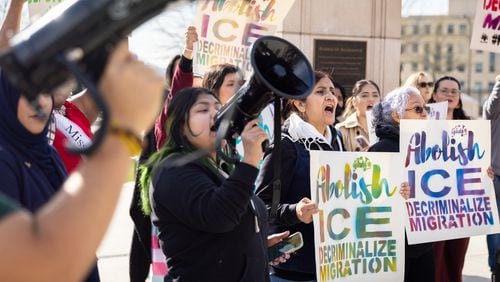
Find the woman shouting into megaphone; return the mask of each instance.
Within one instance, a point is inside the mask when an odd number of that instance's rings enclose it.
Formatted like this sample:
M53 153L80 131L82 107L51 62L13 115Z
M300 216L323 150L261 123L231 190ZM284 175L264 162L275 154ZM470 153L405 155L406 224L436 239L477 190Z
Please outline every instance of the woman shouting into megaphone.
M310 200L310 178L309 173L310 169L309 150L344 151L341 135L332 126L335 121L335 111L337 104L337 100L334 94L334 86L329 76L323 72L315 71L315 77L316 83L311 94L303 99L289 99L283 112L286 118L283 128L281 142L282 149L281 166L281 195L276 217L271 224L271 232L280 232L287 229L292 233L299 232L303 234L304 245L302 249L292 256L288 262L273 267L274 273L270 280L275 281L311 281L316 279L314 244L314 232L312 223L312 215L318 211L317 205ZM267 209L271 210L273 193L273 154L271 150L265 157L256 185L257 189L257 195L266 203Z
M241 134L245 155L242 161L234 167L234 171L224 171L216 161L216 133L214 129L215 116L221 105L219 100L212 91L202 88L187 88L178 93L168 106L169 116L167 120L168 139L163 148L152 157L143 169L143 188L149 191L145 200L151 203L153 223L158 227L160 243L168 264L168 273L164 281L265 281L269 280L268 267L267 212L263 203L253 192L254 182L258 172L257 168L262 156L261 143L268 138L262 128L255 126L259 120L253 120L247 123ZM180 164L175 162L193 152L198 150L208 152L205 156L188 163ZM287 236L288 231L268 239L270 244L276 243Z

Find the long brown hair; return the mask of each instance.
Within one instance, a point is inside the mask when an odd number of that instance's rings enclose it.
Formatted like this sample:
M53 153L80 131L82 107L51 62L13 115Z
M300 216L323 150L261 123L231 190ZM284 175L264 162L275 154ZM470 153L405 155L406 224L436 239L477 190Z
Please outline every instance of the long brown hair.
M458 107L453 110L453 120L471 120L470 116L467 115L463 109L463 105L461 97L461 92L459 96L459 101L457 106ZM435 103L434 95L437 91L441 82L445 80L448 80L456 82L458 86L458 89L461 90L461 85L459 81L455 78L451 76L445 76L440 78L439 78L434 85L433 92L430 99L429 99L428 103Z
M354 107L354 101L355 97L359 94L366 85L371 85L375 87L379 94L380 94L380 89L379 87L374 81L366 79L364 79L356 82L352 90L352 95L345 101L344 106L344 110L342 114L342 118L346 118L357 110Z

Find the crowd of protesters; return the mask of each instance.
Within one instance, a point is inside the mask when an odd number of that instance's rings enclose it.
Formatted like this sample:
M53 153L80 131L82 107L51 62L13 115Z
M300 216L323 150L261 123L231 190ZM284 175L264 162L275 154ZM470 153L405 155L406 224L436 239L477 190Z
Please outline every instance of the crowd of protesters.
M240 135L244 150L242 160L233 165L218 159L215 121L218 112L244 84L244 74L237 66L228 64L213 65L198 82L193 73L193 53L198 37L197 29L191 26L186 29L183 53L171 58L164 79L129 52L126 42L120 43L111 54L99 86L111 110L111 127L99 149L90 156L73 155L67 145L87 147L94 137L91 128L100 112L84 88L73 95L79 81L70 81L51 93L40 93L37 98L39 109L35 110L0 68L0 248L0 281L60 281L100 281L94 253L109 223L121 188L138 147L142 148L137 167L130 213L135 225L130 256L130 280L134 282L148 279L155 252L163 252L165 268L161 274L166 281L316 281L313 217L318 211L318 205L310 200L310 150L399 152L399 128L401 119L427 119L427 103L448 101L447 120L471 119L463 110L461 83L451 75L435 79L425 72L415 73L400 87L384 95L375 81L368 79L359 80L353 85L342 85L334 79L336 74L314 71L315 83L312 92L304 99L288 99L283 103L281 136L274 138L282 147L277 162L273 143L264 151L262 144L270 136L258 125L262 120L254 119L247 122ZM412 245L405 242L405 281L461 282L469 238ZM500 139L500 76L484 106L484 119L491 119L492 141ZM19 32L22 0L12 0L1 30L0 49L9 50L7 34ZM304 246L292 254L286 254L270 259L267 250L296 232L301 232ZM498 202L500 190L500 148L492 146L492 167L487 173L493 180ZM500 246L500 234L487 235L489 264L494 280L497 250ZM276 204L274 199L275 162L280 163L280 196ZM408 198L408 182L404 182L399 190L404 199ZM379 141L370 140L369 128L372 123ZM11 271L22 263L26 271ZM275 203L277 216L269 217ZM352 93L346 93L345 88L352 86ZM368 118L367 111L372 113L373 121Z

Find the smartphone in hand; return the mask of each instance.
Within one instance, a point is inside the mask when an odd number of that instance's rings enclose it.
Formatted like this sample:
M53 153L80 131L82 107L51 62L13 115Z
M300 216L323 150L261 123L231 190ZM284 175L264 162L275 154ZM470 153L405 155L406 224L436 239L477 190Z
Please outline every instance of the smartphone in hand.
M360 145L362 149L364 149L368 147L369 146L369 142L364 136L360 135L358 135L357 137L356 135L356 140Z
M293 234L284 239L280 242L268 248L268 260L271 261L285 254L289 254L295 252L301 248L303 247L303 238L301 233L297 232Z

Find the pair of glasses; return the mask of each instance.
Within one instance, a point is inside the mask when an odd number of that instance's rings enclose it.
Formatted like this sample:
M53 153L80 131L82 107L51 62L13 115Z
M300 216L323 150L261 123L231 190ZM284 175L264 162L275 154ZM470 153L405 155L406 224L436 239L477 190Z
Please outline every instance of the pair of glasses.
M429 112L430 108L426 106L425 107L419 106L417 106L412 108L406 109L404 110L407 111L413 111L418 114L422 114L425 111L427 113Z
M434 82L421 82L416 85L420 88L427 88L425 87L432 88L434 86Z
M437 90L439 92L445 94L451 94L453 96L457 96L461 94L460 90L454 89L441 88Z

